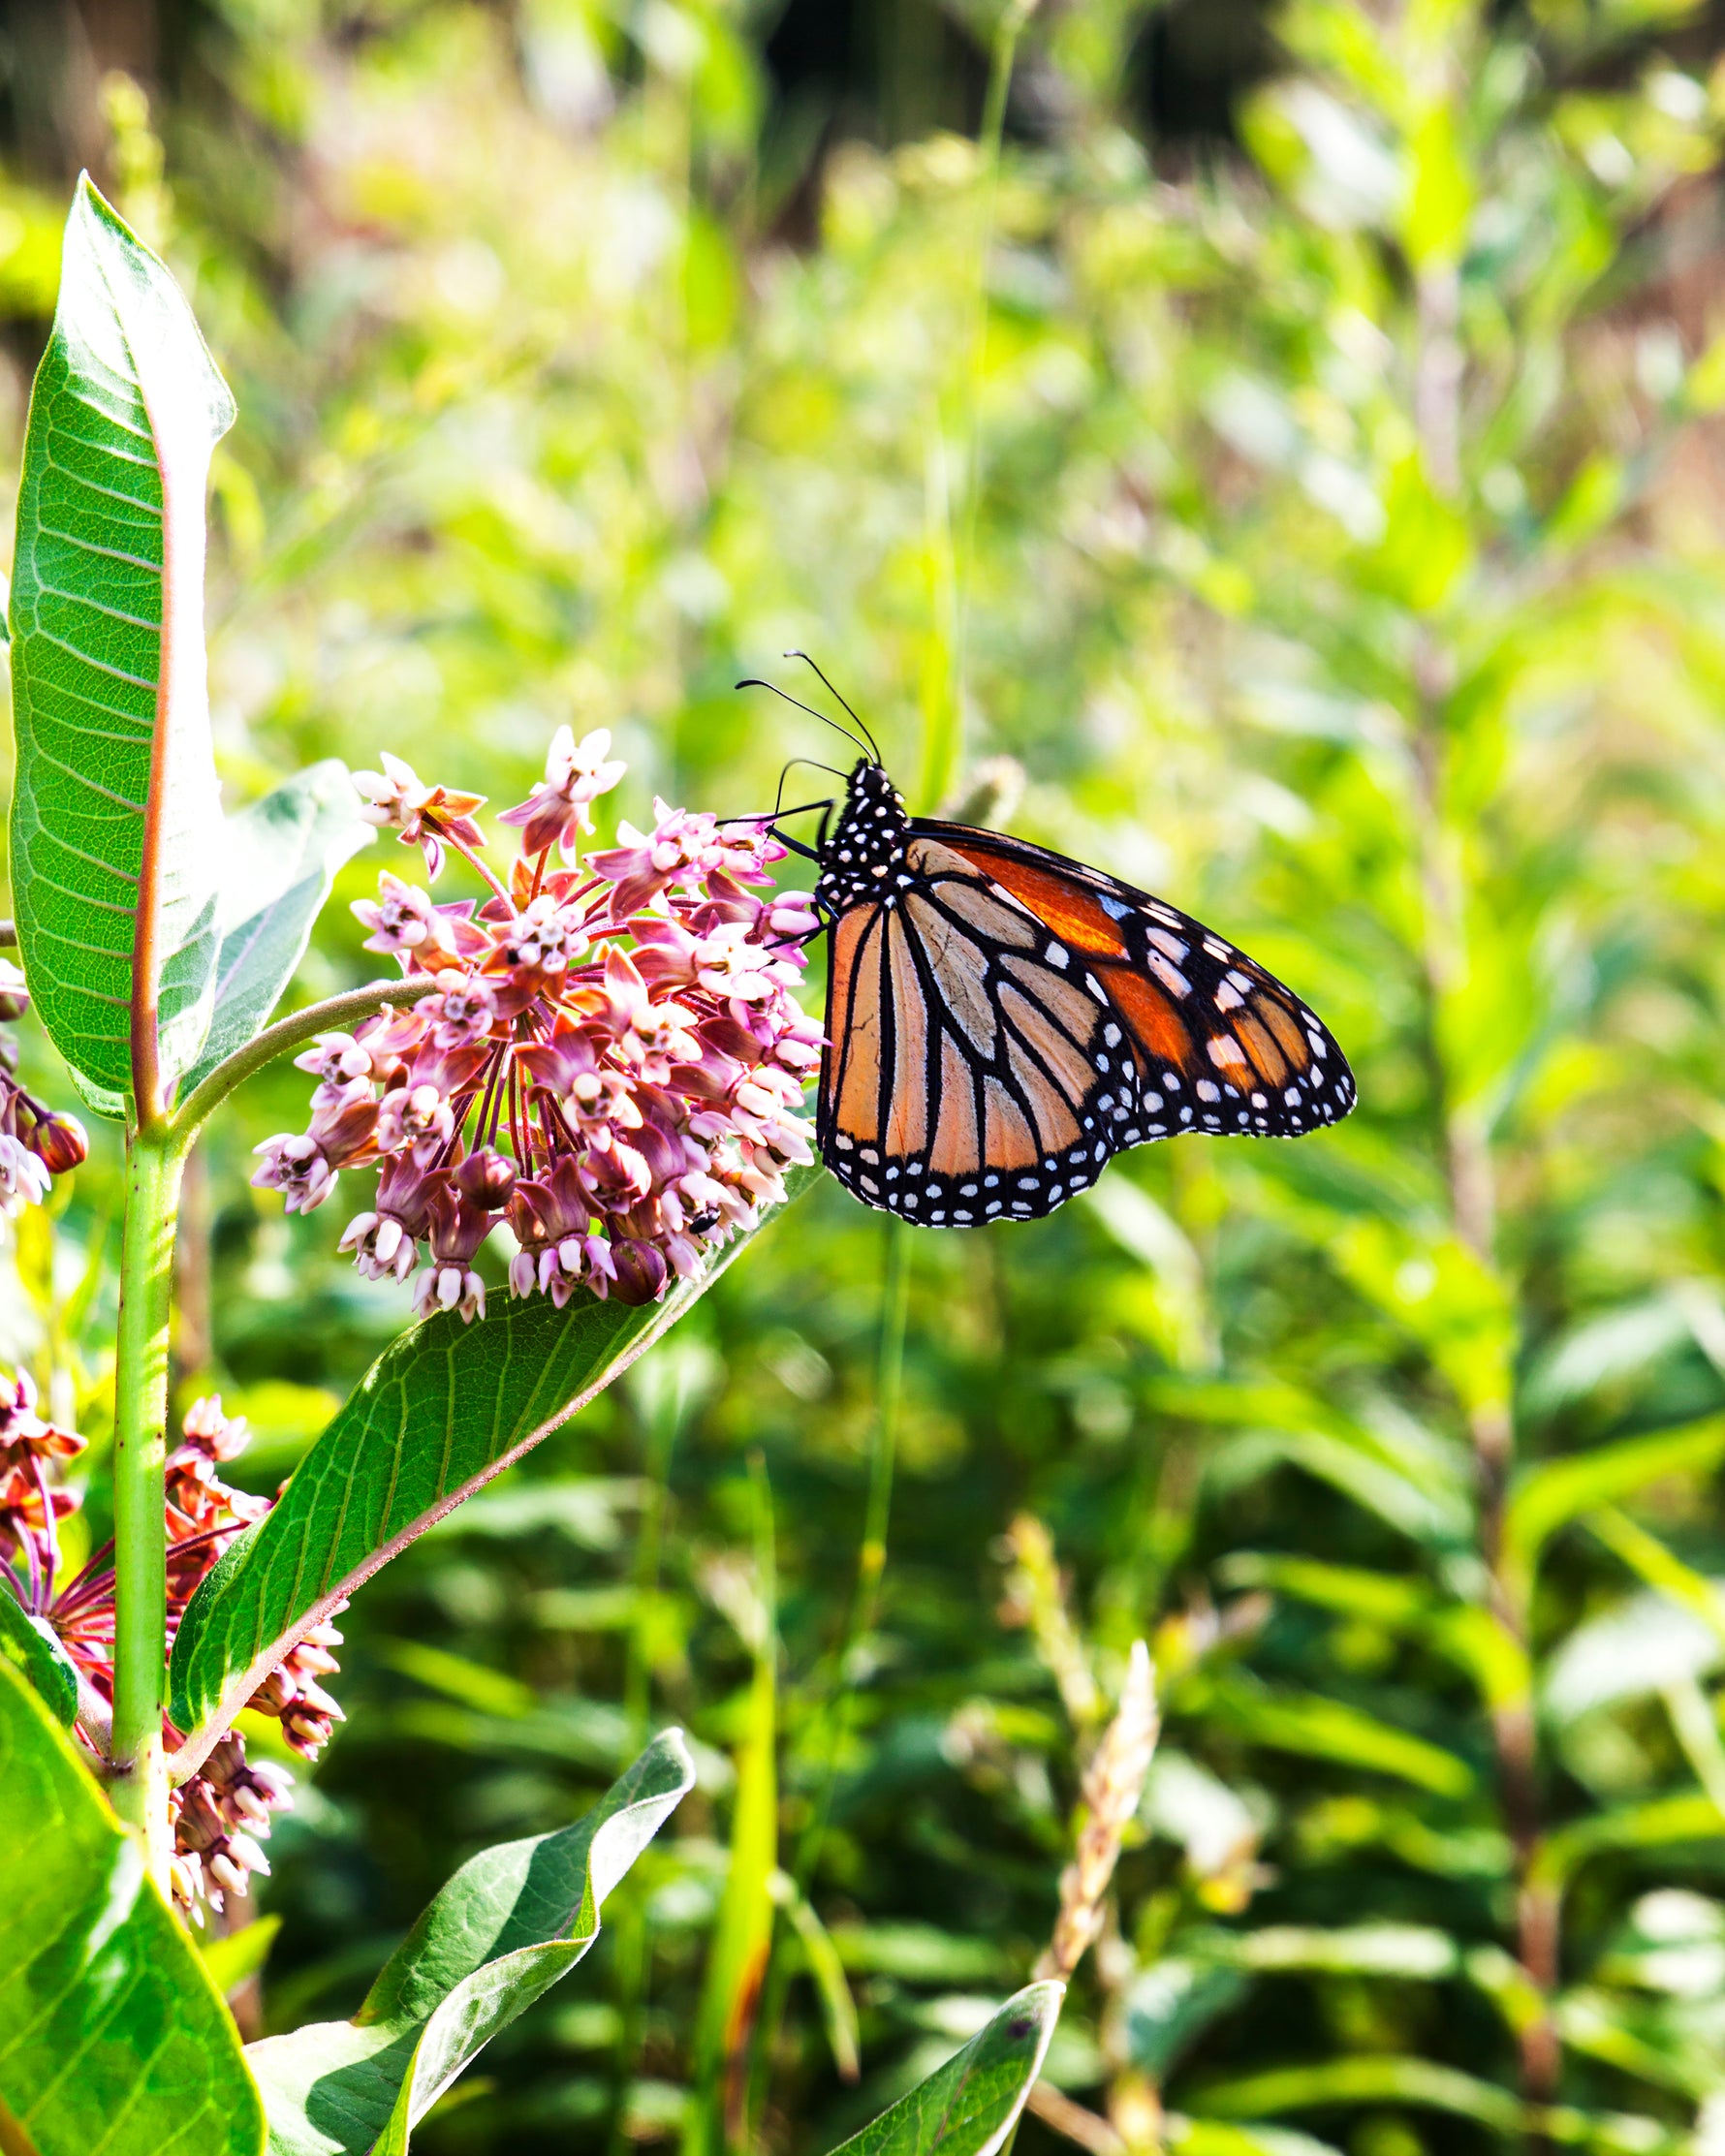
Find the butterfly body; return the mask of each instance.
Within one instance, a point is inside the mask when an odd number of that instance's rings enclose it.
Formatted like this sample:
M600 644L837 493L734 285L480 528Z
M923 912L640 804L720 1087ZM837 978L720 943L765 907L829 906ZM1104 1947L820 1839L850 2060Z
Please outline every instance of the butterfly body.
M1354 1083L1341 1050L1312 1013L1267 971L1213 932L1156 898L1077 862L999 833L910 816L883 766L866 757L854 767L838 823L820 847L816 899L830 918L828 1047L822 1063L816 1140L831 1170L863 1203L937 1228L1042 1217L1094 1180L1113 1152L1185 1132L1293 1137L1340 1119L1354 1105Z

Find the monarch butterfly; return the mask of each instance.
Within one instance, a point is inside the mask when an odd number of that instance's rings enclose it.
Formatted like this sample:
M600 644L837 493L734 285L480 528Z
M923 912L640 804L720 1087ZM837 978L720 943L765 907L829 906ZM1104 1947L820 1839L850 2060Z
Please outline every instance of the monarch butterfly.
M1095 1179L1113 1153L1189 1131L1292 1138L1345 1117L1356 1102L1355 1080L1339 1046L1310 1009L1263 967L1199 922L1132 886L1035 845L986 829L909 815L870 738L853 769L836 826L813 849L785 840L820 864L814 899L830 929L826 1047L820 1072L815 1140L828 1167L864 1203L924 1225L962 1227L1043 1217Z

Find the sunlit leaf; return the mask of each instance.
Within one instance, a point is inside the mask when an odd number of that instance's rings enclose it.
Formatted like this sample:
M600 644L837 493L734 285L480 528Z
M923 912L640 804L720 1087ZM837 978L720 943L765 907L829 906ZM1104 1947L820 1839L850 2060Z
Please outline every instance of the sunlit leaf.
M284 1921L278 1912L253 1919L235 1931L201 1936L196 1943L207 1976L224 1997L231 1997L237 1988L262 1972Z
M1361 2054L1303 2065L1296 2065L1210 2082L1191 2092L1188 2101L1199 2112L1228 2118L1259 2118L1313 2108L1364 2104L1397 2104L1454 2113L1507 2134L1521 2130L1522 2109L1517 2098L1493 2084L1454 2068L1414 2056Z
M232 2022L191 1945L146 1877L141 1850L120 1828L89 1774L30 1686L0 1658L0 1816L7 1829L8 1886L0 1900L0 2101L44 2156L256 2156L263 2145L263 2113Z
M1459 1757L1341 1702L1311 1695L1270 1694L1235 1679L1217 1686L1209 1709L1223 1725L1254 1743L1304 1757L1328 1760L1404 1780L1439 1796L1460 1797L1474 1787L1473 1769Z
M132 1085L129 1012L140 903L155 917L151 941L163 1081L170 1082L197 1058L209 1024L216 977L221 814L209 732L204 648L204 490L212 448L234 420L234 405L174 280L84 178L68 218L58 309L32 396L19 492L11 611L16 772L12 813L13 879L22 961L42 1021L96 1107L116 1114ZM144 843L152 803L157 841Z
M1007 2002L983 2030L932 2075L832 2154L836 2156L993 2156L1013 2128L1041 2068L1058 2017L1065 1987L1053 1982L1029 1985Z
M413 2127L479 2050L583 1956L599 1931L601 1906L694 1780L679 1732L661 1735L585 1818L571 1828L487 1850L455 1872L386 1965L353 2021L313 2024L250 2046L246 2053L266 2097L271 2156L405 2156Z
M359 799L345 766L329 759L300 772L228 821L224 836L226 861L220 892L220 937L212 1017L202 1054L183 1083L187 1093L229 1054L246 1044L264 1026L303 954L313 922L329 895L336 869L376 835L359 814Z

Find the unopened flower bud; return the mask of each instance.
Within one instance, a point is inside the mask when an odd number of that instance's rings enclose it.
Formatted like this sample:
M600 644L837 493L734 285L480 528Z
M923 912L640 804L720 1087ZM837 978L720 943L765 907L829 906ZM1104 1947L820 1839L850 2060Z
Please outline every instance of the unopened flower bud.
M81 1165L88 1157L88 1140L86 1132L77 1118L59 1113L49 1113L37 1121L29 1139L31 1148L52 1175L62 1174Z
M643 1305L655 1299L665 1285L669 1270L665 1258L655 1245L638 1240L621 1237L611 1244L611 1254L615 1268L612 1289L618 1300L631 1305Z
M227 1792L227 1800L230 1808L254 1827L268 1830L269 1814L267 1805L262 1797L243 1784L236 1784Z
M235 1860L245 1866L248 1871L269 1876L270 1867L259 1844L249 1835L241 1831L235 1831L228 1838L229 1850Z
M0 1022L11 1022L20 1017L28 1010L30 998L22 972L11 961L0 959Z
M243 1895L247 1890L247 1875L226 1852L217 1852L208 1859L206 1867L210 1877L220 1889Z
M516 1165L491 1147L483 1145L469 1155L455 1171L454 1180L464 1198L492 1211L503 1208L513 1194L517 1177Z

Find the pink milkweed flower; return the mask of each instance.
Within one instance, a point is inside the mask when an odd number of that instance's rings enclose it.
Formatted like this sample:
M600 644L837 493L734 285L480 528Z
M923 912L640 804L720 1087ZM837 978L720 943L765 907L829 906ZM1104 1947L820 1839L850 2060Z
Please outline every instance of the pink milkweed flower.
M490 1209L483 1203L458 1194L452 1179L445 1179L433 1193L428 1206L431 1264L463 1266L469 1264L491 1228Z
M447 969L439 975L440 992L422 1001L417 1011L430 1024L432 1040L441 1050L474 1047L487 1039L500 1015L500 997L493 985L483 980L473 979L456 969Z
M295 1067L316 1075L320 1082L314 1101L328 1089L332 1092L353 1080L368 1078L372 1076L371 1056L350 1034L333 1033L319 1036L311 1047L295 1059Z
M526 976L560 975L585 955L592 945L582 916L575 908L563 906L548 892L533 899L511 921L499 941L493 962L498 969Z
M607 761L612 740L609 730L596 730L576 743L569 726L559 727L548 755L545 779L522 804L500 813L499 822L522 828L521 848L524 856L537 856L555 842L564 860L572 862L578 858L580 835L590 835L595 828L587 809L592 800L615 787L627 767L621 761Z
M484 1244L501 1220L518 1243L507 1266L511 1294L653 1299L784 1196L786 1168L810 1154L796 1109L821 1052L821 1027L796 1004L811 901L768 888L786 850L762 819L731 824L657 802L654 827L579 867L549 865L550 845L572 850L590 829L589 804L621 775L603 736L553 741L544 784L505 820L523 830L523 851L505 878L475 859L492 887L484 904L438 905L386 871L376 900L355 908L370 939L431 990L412 1008L385 1009L301 1057L318 1082L306 1134L269 1141L257 1180L283 1189L296 1210L320 1202L336 1172L380 1163L377 1198L351 1217L339 1240L367 1277L413 1278L416 1308L478 1319L485 1310ZM407 767L390 765L374 806L400 828L440 810Z
M645 834L625 822L618 827L619 848L588 857L591 869L616 884L612 905L614 920L632 915L670 887L697 885L710 874L726 873L740 882L766 882L761 853L765 825L746 823L722 826L713 815L674 808L655 798L655 828Z
M51 1179L47 1167L29 1147L9 1133L0 1132L0 1217L14 1217L27 1204L42 1203L49 1190Z
M372 1210L354 1215L337 1242L338 1251L354 1253L357 1266L362 1276L374 1280L392 1277L399 1281L408 1278L418 1260L417 1244L397 1218Z
M307 1136L316 1142L332 1169L358 1165L375 1156L373 1138L379 1118L379 1106L368 1079L357 1077L338 1086L321 1085L314 1096L314 1110Z
M408 1149L419 1166L429 1168L455 1134L453 1106L436 1083L425 1081L397 1087L386 1094L376 1109L376 1145L381 1153Z
M253 1148L265 1161L250 1178L254 1187L281 1190L287 1212L308 1212L322 1203L335 1184L335 1172L315 1139L308 1135L279 1134Z
M406 884L387 871L380 877L381 899L352 901L351 911L371 932L363 948L395 955L415 953L425 947L437 948L440 939L437 910L425 891Z
M361 813L364 820L380 828L397 829L402 843L422 846L428 876L434 882L442 870L445 839L465 850L484 846L484 834L470 813L483 804L486 797L422 784L409 765L387 751L382 753L385 773L355 772L354 783L365 800Z
M776 961L751 939L749 928L741 922L721 924L699 944L695 953L697 982L718 996L755 1003L770 996L776 987L788 984L781 975Z

